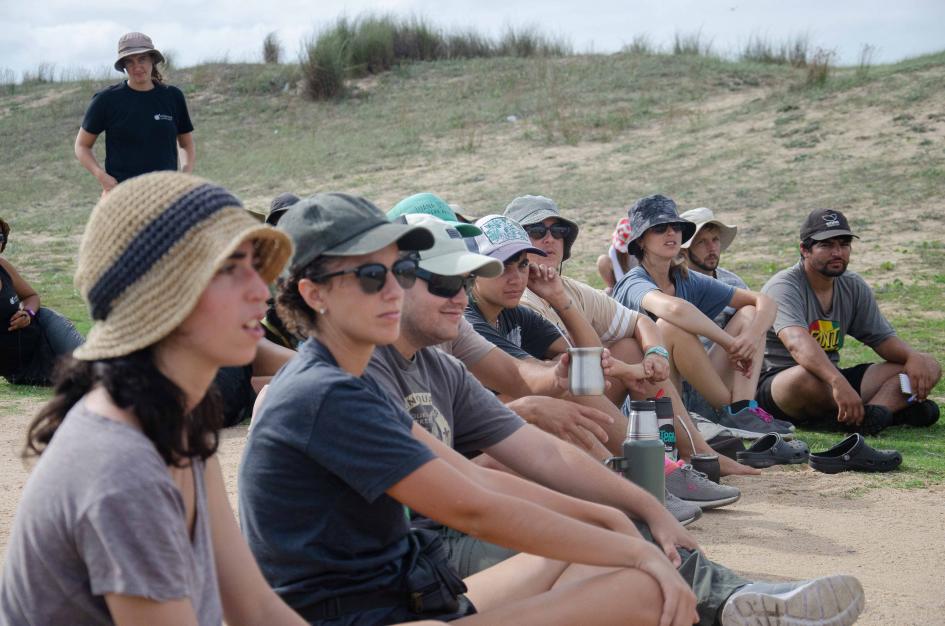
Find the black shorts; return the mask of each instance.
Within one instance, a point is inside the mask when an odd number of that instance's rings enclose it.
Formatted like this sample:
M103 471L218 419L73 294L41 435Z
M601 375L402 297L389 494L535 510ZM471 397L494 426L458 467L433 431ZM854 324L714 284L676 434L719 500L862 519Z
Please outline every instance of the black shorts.
M793 422L803 421L788 415L777 406L772 396L771 385L776 375L794 366L779 368L773 368L761 372L755 398L760 406L777 419ZM863 363L851 367L838 369L857 394L861 394L861 385L866 372L873 363Z

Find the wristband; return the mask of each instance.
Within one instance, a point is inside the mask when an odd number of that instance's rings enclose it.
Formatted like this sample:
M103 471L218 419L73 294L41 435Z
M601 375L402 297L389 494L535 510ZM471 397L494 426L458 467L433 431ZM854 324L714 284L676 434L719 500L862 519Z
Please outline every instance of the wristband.
M29 316L31 319L35 319L36 315L36 312L29 308L24 307L22 310L26 312Z
M650 347L646 350L644 354L644 358L651 354L655 354L660 356L668 360L670 359L670 355L668 351L665 347L658 345Z

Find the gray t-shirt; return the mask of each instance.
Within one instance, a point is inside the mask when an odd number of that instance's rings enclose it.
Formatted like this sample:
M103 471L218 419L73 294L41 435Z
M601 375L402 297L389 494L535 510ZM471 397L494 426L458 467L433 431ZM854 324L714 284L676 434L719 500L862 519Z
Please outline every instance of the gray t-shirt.
M480 335L463 316L459 322L458 332L455 339L438 345L438 348L459 360L468 367L475 365L491 351L497 349L495 345Z
M834 280L833 302L830 311L823 310L805 275L802 261L793 266L777 273L762 287L762 292L771 297L778 305L778 312L771 330L767 332L764 365L764 370L783 369L797 364L776 334L785 327L796 326L805 327L824 350L835 365L839 362L845 336L850 335L872 348L896 333L880 311L870 288L865 281L854 272L846 272Z
M503 404L474 378L458 360L435 348L425 348L418 351L412 360L407 360L392 346L377 346L365 374L374 380L398 402L402 404L414 420L443 442L466 456L473 456L508 437L525 424L522 419Z
M184 502L163 461L150 440L136 428L87 411L80 402L71 409L29 477L18 508L7 551L0 591L0 624L69 624L73 626L112 624L103 595L113 593L148 598L159 602L189 598L201 626L220 626L223 618L213 554L202 462L193 462L196 503L193 539L187 527Z

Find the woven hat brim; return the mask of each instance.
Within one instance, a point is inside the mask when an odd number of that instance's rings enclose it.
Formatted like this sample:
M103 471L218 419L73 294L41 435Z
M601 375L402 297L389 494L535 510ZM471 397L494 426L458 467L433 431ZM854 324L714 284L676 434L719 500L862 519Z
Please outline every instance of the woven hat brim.
M244 241L257 241L258 271L265 282L271 283L278 275L292 254L292 243L287 235L267 225L258 224L243 210L234 208L222 216L198 227L216 230L213 240L226 242L214 250L194 251L181 242L160 259L145 276L115 301L112 312L106 319L94 323L85 342L74 351L73 356L81 360L98 360L124 356L155 344L166 337L188 317L219 268ZM189 253L206 258L201 262L186 264L186 271L174 271L182 269L182 255Z

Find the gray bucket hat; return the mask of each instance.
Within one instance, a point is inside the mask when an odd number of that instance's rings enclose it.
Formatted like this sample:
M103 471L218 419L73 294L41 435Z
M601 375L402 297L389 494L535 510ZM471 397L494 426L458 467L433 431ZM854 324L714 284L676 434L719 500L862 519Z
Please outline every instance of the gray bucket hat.
M477 220L476 225L482 230L482 235L475 237L475 242L480 253L497 259L503 263L522 252L546 256L545 252L533 246L527 234L520 224L508 217L500 215L488 215Z
M571 250L579 231L579 227L576 223L561 216L557 204L549 198L542 196L526 195L514 199L505 209L504 215L516 221L524 227L541 222L549 218L554 218L571 226L571 234L564 239L562 262L570 258Z
M380 209L366 199L343 193L318 193L291 206L278 222L278 228L291 236L296 248L288 268L294 269L304 266L321 256L355 256L373 252L395 242L401 250L425 250L433 246L433 234L421 225L391 224Z
M688 241L695 233L696 225L691 222L680 217L678 213L676 203L671 199L665 196L657 194L638 199L627 211L631 222L631 238L628 243L628 251L635 256L639 251L637 240L650 228L659 224L676 223L682 225L682 242Z
M117 71L124 72L124 65L123 61L126 57L147 52L151 53L155 58L155 63L164 63L165 59L159 50L155 48L149 36L139 32L132 32L124 34L119 40L118 45L118 56L114 66Z

